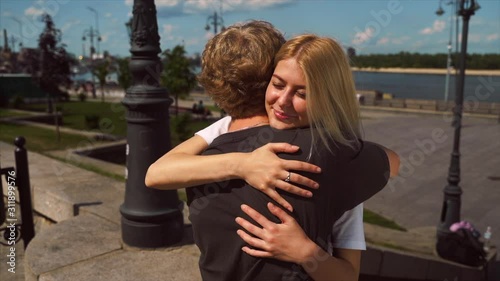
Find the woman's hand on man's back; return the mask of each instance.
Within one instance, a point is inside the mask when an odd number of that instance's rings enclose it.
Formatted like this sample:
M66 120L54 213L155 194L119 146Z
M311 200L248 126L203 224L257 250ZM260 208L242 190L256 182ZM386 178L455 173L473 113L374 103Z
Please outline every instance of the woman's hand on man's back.
M320 188L318 183L295 172L300 171L315 173L321 173L320 167L309 163L295 160L285 160L278 157L276 153L294 153L298 151L300 147L284 143L269 143L249 153L245 153L244 157L238 162L237 174L249 184L267 195L288 210L293 211L292 206L275 190L278 188L293 194L305 197L311 197L313 192L299 187L294 184L299 184L314 189Z

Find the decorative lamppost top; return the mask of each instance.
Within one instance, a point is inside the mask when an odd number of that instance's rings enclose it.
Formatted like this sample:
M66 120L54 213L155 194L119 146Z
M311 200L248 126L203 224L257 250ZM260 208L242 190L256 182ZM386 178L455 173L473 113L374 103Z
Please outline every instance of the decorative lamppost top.
M131 38L132 48L137 47L141 48L147 46L149 50L149 48L154 48L157 53L161 52L159 41L160 41L160 37L158 33L158 29L156 17L156 9L153 7L149 7L140 2L135 3L133 9L133 14L134 16L131 23Z
M471 18L469 17L473 15L476 13L474 12L480 9L480 8L479 4L474 0L461 0L460 3L459 10L459 14L464 17Z

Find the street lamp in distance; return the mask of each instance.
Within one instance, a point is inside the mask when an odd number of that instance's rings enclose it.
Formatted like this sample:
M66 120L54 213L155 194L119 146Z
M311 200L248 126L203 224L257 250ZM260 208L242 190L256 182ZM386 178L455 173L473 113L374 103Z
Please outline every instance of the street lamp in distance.
M445 83L445 91L444 95L445 107L447 110L448 106L449 86L451 67L452 60L451 58L452 48L453 20L453 13L454 1L447 1L446 5L450 5L451 7L450 18L450 28L449 39L447 47L448 51L447 62L447 71ZM445 12L443 9L441 3L442 5L443 0L440 0L439 8L438 9L435 13L439 16L443 15Z
M82 41L86 41L86 39L87 35L90 39L90 49L88 65L86 66L90 66L91 73L92 79L92 95L94 99L96 98L95 79L94 71L93 70L94 64L93 62L96 56L96 50L94 46L94 38L96 38L98 42L99 40L100 42L101 38L98 32L91 26L90 29L84 30L82 37Z
M436 248L437 252L442 258L454 260L456 257L455 253L461 250L459 245L451 239L452 233L450 227L452 224L460 221L461 196L462 190L459 185L460 179L460 140L464 94L464 89L466 62L468 31L470 17L480 8L475 0L460 0L458 7L458 14L463 18L459 74L455 98L455 105L453 111L454 141L447 181L448 185L444 189L444 199L441 214L440 221L437 228L437 241Z
M214 28L214 34L216 35L218 32L218 28L219 24L221 27L221 31L225 30L224 23L222 16L218 16L217 12L214 12L214 15L210 16L208 16L206 25L205 30L209 31L210 30L210 26L211 24Z
M95 29L96 33L99 34L98 16L98 12L94 9L92 7L88 7L86 8L95 14L95 23L96 21ZM97 40L97 54L99 55L100 52L99 43L101 40L101 39L100 35L98 35Z

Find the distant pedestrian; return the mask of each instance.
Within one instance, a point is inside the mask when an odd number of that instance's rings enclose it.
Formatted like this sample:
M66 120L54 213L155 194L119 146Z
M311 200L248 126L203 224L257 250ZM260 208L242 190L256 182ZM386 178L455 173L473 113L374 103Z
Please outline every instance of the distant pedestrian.
M205 112L205 108L202 100L200 100L197 107L197 110L199 114L203 114L204 116Z

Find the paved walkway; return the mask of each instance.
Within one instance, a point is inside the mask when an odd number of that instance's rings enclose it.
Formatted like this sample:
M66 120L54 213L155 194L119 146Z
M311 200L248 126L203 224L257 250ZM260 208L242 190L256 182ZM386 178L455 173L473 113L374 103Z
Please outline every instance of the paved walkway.
M378 142L394 150L400 155L402 162L399 176L391 181L388 187L367 202L366 207L382 215L393 219L400 224L408 228L437 225L441 212L443 197L443 190L446 185L455 128L450 127L450 117L441 115L427 115L399 114L371 111L368 119L363 120L366 139ZM483 233L488 225L492 227L494 243L500 246L500 126L495 119L483 119L464 117L460 146L461 158L461 180L460 185L463 191L461 212L462 218L471 222Z
M59 223L39 232L28 249L24 272L26 280L151 280L200 280L196 265L199 252L190 241L184 241L176 247L152 251L132 249L122 244L119 231L120 217L118 209L124 198L124 183L69 165L35 153L29 153L30 172L34 204L36 211ZM391 180L386 189L366 203L366 207L412 229L408 234L381 230L370 226L365 227L367 239L378 242L384 242L425 254L432 250L434 229L439 219L450 156L453 133L449 120L441 115L422 115L373 111L363 111L363 120L366 139L373 140L393 149L402 157L401 177ZM494 244L500 245L500 181L500 126L496 120L470 118L466 117L462 134L462 160L461 183L464 193L462 197L462 217L472 222L482 232L488 225L492 226ZM374 268L373 262L365 263L363 271L374 273L386 272L386 276L409 276L403 265L387 267L384 272L382 258L378 256L380 267ZM3 166L11 166L13 162L13 146L0 142L0 160ZM420 263L421 267L411 266L411 268L420 270L424 277L433 273L432 263ZM386 258L384 262L405 260L393 254ZM363 260L373 260L375 251L367 251ZM415 257L407 261L416 264Z

